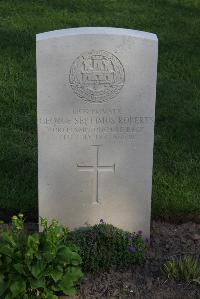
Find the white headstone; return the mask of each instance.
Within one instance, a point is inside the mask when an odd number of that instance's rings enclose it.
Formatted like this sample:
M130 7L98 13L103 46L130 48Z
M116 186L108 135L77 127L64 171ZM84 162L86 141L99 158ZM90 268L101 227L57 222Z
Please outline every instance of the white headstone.
M154 127L157 63L157 38L155 34L126 29L112 28L75 28L37 34L37 69L38 113L39 183L39 215L49 219L56 218L63 224L71 228L98 223L100 219L126 230L133 231L142 230L147 237L150 229L151 194L153 153Z

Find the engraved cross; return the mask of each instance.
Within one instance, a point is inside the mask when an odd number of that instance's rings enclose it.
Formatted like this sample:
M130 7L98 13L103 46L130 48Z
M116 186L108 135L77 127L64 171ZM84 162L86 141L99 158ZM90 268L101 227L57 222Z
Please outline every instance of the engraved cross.
M77 164L77 167L79 171L94 172L95 172L96 186L96 193L95 195L96 199L95 203L100 203L99 196L99 172L107 171L114 172L115 172L115 164L111 165L99 165L99 157L100 145L92 145L96 147L96 161L95 165L81 165Z

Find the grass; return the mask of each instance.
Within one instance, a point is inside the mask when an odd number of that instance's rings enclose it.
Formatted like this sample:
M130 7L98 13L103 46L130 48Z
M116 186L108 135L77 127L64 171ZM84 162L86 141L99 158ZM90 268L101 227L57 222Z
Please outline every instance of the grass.
M170 260L166 261L166 262L163 267L163 272L166 273L169 278L173 278L178 281L182 281L189 282L195 281L196 283L200 283L200 264L199 259L189 255L185 255L185 256L177 258L173 258Z
M88 26L108 26L129 28L157 33L159 40L159 54L155 135L152 213L153 217L183 215L193 213L200 213L200 86L198 81L200 76L200 42L199 38L200 22L200 0L34 0L0 0L0 7L0 129L0 208L5 213L11 210L31 213L37 210L37 147L36 124L36 79L35 56L35 33L71 27Z

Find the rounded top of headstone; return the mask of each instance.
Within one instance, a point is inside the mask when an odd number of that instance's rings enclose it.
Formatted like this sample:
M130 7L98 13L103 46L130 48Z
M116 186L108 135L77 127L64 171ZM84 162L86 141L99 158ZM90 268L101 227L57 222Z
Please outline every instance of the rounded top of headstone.
M147 32L129 29L120 28L108 27L80 27L78 28L72 28L57 30L41 33L40 33L36 35L36 39L37 41L52 38L56 38L64 36L76 35L87 34L95 34L95 35L99 34L122 35L130 36L132 37L146 39L157 41L157 37L156 34Z

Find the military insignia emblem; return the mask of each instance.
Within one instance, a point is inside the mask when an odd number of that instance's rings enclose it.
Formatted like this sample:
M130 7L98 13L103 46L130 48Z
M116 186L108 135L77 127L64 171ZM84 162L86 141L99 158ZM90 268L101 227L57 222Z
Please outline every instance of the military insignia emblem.
M106 102L110 99L115 97L119 93L123 86L125 81L125 74L123 66L119 59L114 55L106 51L102 50L97 51L93 50L88 52L84 53L75 59L70 69L69 80L71 86L75 94L87 102L94 103L102 103Z

